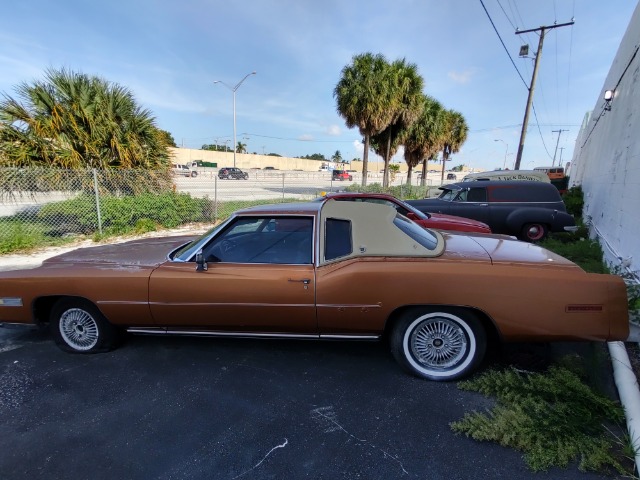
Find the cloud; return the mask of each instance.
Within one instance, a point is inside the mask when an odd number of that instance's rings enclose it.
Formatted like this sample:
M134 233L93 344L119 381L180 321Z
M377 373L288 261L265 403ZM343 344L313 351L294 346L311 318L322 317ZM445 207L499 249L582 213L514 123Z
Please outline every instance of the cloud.
M327 127L326 132L328 135L335 136L339 136L341 132L340 127L337 125L331 125Z
M470 69L463 72L459 72L451 71L448 73L448 77L456 83L462 84L466 84L471 81L471 77L475 75L476 71L475 69Z
M305 141L313 141L314 139L313 135L309 134L303 134L298 137L298 140Z
M354 148L357 152L362 153L364 152L364 144L359 140L355 140L353 143Z

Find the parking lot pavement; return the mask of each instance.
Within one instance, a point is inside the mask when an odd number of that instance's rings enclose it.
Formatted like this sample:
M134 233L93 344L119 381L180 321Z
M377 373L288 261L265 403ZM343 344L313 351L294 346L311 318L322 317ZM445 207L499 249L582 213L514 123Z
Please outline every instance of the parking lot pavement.
M475 393L460 391L455 384L424 381L405 374L394 362L385 343L366 343L185 338L129 337L122 347L110 353L91 355L71 355L57 349L44 331L0 328L0 479L25 479L345 479L591 479L604 477L579 472L576 467L536 474L527 470L519 453L490 443L480 443L452 433L449 424L473 409L483 410L491 406L491 401Z

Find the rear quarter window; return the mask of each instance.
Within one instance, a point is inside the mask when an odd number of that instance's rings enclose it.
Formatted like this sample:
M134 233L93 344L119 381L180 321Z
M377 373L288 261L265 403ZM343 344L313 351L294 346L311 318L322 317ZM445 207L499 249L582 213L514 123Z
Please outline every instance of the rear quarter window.
M347 220L329 218L326 220L325 243L325 260L331 260L349 255L353 252L352 243L351 221Z

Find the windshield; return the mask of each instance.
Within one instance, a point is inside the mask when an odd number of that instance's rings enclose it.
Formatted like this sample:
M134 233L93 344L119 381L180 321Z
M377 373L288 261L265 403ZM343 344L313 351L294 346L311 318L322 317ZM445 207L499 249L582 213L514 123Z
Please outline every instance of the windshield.
M212 234L221 228L221 227L228 222L223 222L213 227L201 236L195 240L185 245L174 252L170 257L173 261L187 261L194 256L196 252L202 248L202 246Z
M457 195L458 195L458 191L457 190L453 190L445 189L441 195L438 198L442 200L449 201L453 201L455 200Z

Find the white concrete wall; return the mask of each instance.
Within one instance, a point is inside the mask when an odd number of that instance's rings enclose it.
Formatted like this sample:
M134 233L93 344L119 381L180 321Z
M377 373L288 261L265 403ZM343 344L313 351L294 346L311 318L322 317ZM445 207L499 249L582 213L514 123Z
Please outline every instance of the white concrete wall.
M570 173L572 185L582 185L585 195L584 217L591 222L593 235L600 238L606 260L613 265L625 265L637 274L640 270L640 49L640 3L636 8L605 82L595 104L593 111L586 115L576 142ZM606 90L614 90L614 97L607 111L604 95Z

